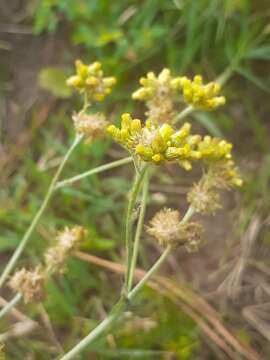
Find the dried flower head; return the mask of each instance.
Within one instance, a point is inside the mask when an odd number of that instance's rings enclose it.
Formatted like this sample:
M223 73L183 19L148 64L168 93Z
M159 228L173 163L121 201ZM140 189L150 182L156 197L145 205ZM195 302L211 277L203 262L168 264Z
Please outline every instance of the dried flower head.
M182 236L186 239L185 246L186 249L189 253L198 251L201 243L202 238L203 228L201 224L194 222L188 222L188 223L182 225Z
M184 76L180 80L180 86L182 90L184 101L195 108L206 110L214 109L220 106L225 104L225 96L218 96L220 92L220 84L213 82L211 82L205 85L203 83L203 79L201 75L197 75L193 77L193 81Z
M217 210L221 208L220 199L218 192L214 189L213 188L209 188L205 182L203 181L203 177L199 182L194 184L191 189L188 193L187 196L187 200L195 211L198 212L206 214L214 214Z
M75 131L79 134L85 135L86 143L90 143L93 139L102 137L104 135L107 124L108 124L103 114L102 113L90 114L90 115L83 113L75 113L73 116Z
M62 231L58 233L56 238L57 244L49 248L44 255L46 267L47 272L52 273L63 273L66 269L65 265L67 257L75 250L79 248L80 245L86 234L86 232L84 228L80 226L75 226L72 228L67 227Z
M174 78L172 77L169 69L163 69L157 77L153 72L149 72L146 77L142 77L140 80L141 88L140 88L132 94L132 98L138 100L145 101L148 111L146 112L146 116L151 119L154 123L161 124L165 122L170 122L173 118L175 114L174 108L174 104L173 100L178 91L180 78Z
M147 232L157 240L160 245L165 246L169 245L174 246L185 245L189 249L198 245L201 239L202 229L201 225L193 222L183 223L181 220L180 214L177 210L173 210L168 208L165 208L154 215L147 228Z
M89 65L85 64L78 59L75 63L76 71L76 75L71 76L67 81L68 86L72 87L80 93L84 93L87 97L88 101L100 101L104 100L105 96L111 93L112 88L116 81L115 77L104 77L101 64L99 62L95 62Z
M164 208L155 214L153 218L150 220L149 225L147 228L147 233L157 239L160 245L165 246L163 245L173 244L177 243L180 225L180 215L179 211L168 208Z
M25 303L33 302L37 301L41 301L45 296L44 288L47 277L43 269L38 267L33 270L29 271L24 268L16 272L10 280L9 285L14 291L22 294L24 299Z

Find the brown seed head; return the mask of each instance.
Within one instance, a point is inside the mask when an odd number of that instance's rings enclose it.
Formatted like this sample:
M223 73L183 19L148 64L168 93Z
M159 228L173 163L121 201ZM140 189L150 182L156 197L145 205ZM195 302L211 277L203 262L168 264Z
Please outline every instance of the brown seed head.
M158 212L153 218L150 222L150 226L147 228L147 232L152 236L158 241L160 245L165 246L169 245L174 246L185 245L188 251L197 248L201 238L202 230L201 225L193 222L183 223L180 220L180 213L176 210L165 208Z
M14 291L22 294L25 302L26 303L34 302L43 300L45 296L44 289L45 283L47 278L45 273L39 266L33 270L29 271L24 268L16 272L10 280L9 285Z
M90 115L82 113L83 114L77 113L73 114L73 118L75 130L78 134L81 134L85 136L85 139L86 143L90 143L93 139L98 138L104 136L106 127L107 127L108 123L105 119L104 115L101 113L92 114Z

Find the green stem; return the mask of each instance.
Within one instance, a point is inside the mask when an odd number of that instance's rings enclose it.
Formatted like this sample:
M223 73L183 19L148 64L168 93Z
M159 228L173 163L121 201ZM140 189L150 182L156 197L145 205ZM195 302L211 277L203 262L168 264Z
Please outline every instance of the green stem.
M18 293L1 309L0 314L0 318L1 318L10 310L22 299L22 294L20 293Z
M191 217L192 217L195 212L195 210L191 207L193 206L189 206L189 207L184 216L182 220L181 221L182 224L184 224L188 222Z
M137 260L140 241L143 226L146 208L147 199L149 186L149 175L150 174L146 173L143 185L142 196L140 207L140 211L137 225L135 235L133 249L131 263L130 270L130 274L129 281L127 285L127 289L128 293L131 290L132 286L134 271L136 267Z
M71 185L72 184L94 174L95 174L120 166L127 164L132 162L132 157L126 157L126 158L108 163L87 171L85 172L57 183L55 187L56 190L65 186Z
M153 274L159 269L162 264L166 259L170 253L172 249L173 248L169 245L164 251L158 259L150 269L133 289L129 292L127 297L129 301L133 300L133 299L137 294L143 287Z
M123 290L127 292L129 282L131 266L132 252L132 228L134 220L134 210L136 203L137 197L147 169L147 165L146 165L138 172L136 172L135 180L133 184L133 185L129 199L127 212L126 217L125 237L126 253L126 267L125 286Z
M55 186L62 171L66 163L73 151L82 139L82 135L76 135L76 136L71 146L63 158L53 178L46 195L39 209L22 239L4 270L0 278L0 289L10 273L15 266L18 259L23 251L29 240L31 235L39 221L50 200L55 188Z
M234 70L234 66L233 65L229 65L216 79L215 82L217 82L221 87L225 85L225 84L229 79L232 75Z
M173 121L173 124L175 124L179 122L184 119L187 115L191 114L191 113L196 110L193 108L194 107L190 105L188 106L177 115Z
M59 360L68 360L72 359L82 351L86 347L99 337L105 333L110 325L121 315L127 305L127 303L120 301L115 307L113 311L91 332L82 340L69 352ZM160 256L154 264L137 284L127 295L127 299L131 302L136 296L150 278L160 267L167 258L173 248L169 245ZM181 222L186 223L191 217L194 213L194 209L190 206L187 211Z
M86 347L100 336L104 334L107 330L110 325L122 314L126 306L124 302L118 304L114 310L93 330L82 340L70 351L59 360L68 360L73 359L77 355ZM127 296L127 299L130 301L134 299L134 298L153 274L156 272L169 254L172 247L168 246L153 266L141 280Z

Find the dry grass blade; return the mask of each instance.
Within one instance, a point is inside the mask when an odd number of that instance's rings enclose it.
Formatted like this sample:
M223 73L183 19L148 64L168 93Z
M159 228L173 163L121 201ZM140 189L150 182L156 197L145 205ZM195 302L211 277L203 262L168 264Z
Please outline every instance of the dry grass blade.
M212 339L230 358L235 359L235 354L233 350L245 357L248 360L258 360L259 356L255 351L241 344L220 322L219 315L212 306L199 296L186 287L177 285L165 277L155 276L152 281L147 282L149 286L161 292L172 299L178 298L178 304L181 304L182 309L194 320L204 333ZM77 251L76 256L80 259L120 274L123 274L125 269L123 265L113 262L88 254ZM136 279L140 279L144 276L145 271L136 268L135 275ZM205 317L212 327L210 327L204 319Z
M241 285L245 269L248 263L253 246L258 236L261 226L261 220L258 215L254 215L250 222L248 227L241 239L241 252L239 257L233 270L222 283L219 287L218 291L225 291L230 298L235 299L241 290Z
M246 320L257 329L257 331L261 333L262 337L263 335L270 343L270 325L269 318L270 302L268 302L268 303L256 305L249 306L244 308L242 312L243 315ZM268 317L268 322L267 320Z

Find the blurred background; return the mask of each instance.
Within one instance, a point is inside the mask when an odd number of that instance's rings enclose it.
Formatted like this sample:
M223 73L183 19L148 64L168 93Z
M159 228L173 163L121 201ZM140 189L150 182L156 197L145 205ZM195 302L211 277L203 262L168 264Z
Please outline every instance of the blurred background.
M227 100L226 106L209 113L196 113L189 118L196 130L225 138L234 144L234 153L245 181L242 190L223 194L223 209L214 217L201 217L205 227L205 244L199 252L188 256L182 248L174 254L160 272L164 276L156 287L144 289L132 309L110 334L97 342L92 350L85 353L81 359L270 359L270 287L269 283L270 225L270 122L269 118L270 104L270 5L268 0L150 0L146 1L66 0L0 0L0 7L0 250L0 265L3 269L41 203L52 176L73 137L72 111L80 109L80 100L65 86L65 80L73 71L74 60L79 58L86 62L101 61L107 74L117 76L118 82L112 94L96 110L105 110L109 120L117 122L121 113L128 111L143 117L144 107L131 101L130 95L138 86L138 79L149 71L159 71L168 66L174 74L193 76L200 72L209 82L223 75L223 92ZM27 328L24 320L8 316L0 322L1 330L0 341L5 343L6 359L55 359L61 348L68 349L104 318L117 299L123 276L118 266L124 258L123 240L125 203L133 171L130 165L88 178L57 193L38 226L17 266L37 266L44 250L51 243L55 230L65 225L81 224L90 232L81 251L94 257L70 259L67 273L59 279L51 279L47 288L47 298L42 307L34 305L20 306L20 311L39 323L34 329ZM188 175L170 164L153 179L147 212L147 220L163 205L186 209L185 192L197 178L195 174ZM63 177L71 176L126 155L107 138L88 146L80 145L64 170ZM159 248L145 235L138 265L147 270L159 253ZM0 302L12 295L7 288L1 295Z

